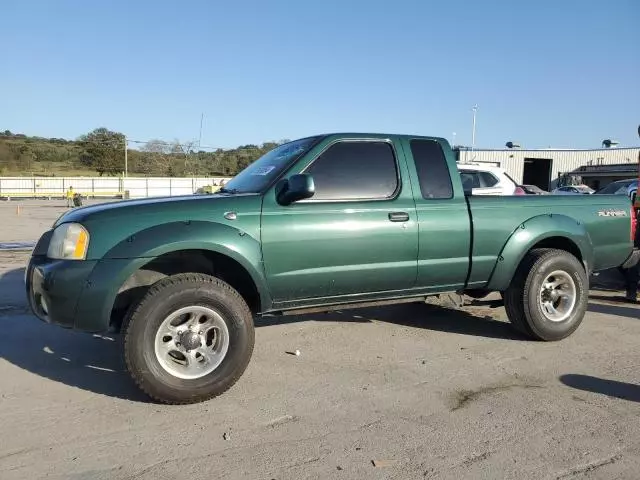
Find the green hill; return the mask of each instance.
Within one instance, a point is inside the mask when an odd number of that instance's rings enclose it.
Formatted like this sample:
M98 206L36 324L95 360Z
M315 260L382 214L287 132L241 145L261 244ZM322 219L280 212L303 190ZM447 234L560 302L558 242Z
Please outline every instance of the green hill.
M0 176L67 176L118 175L124 171L125 160L124 147L124 135L104 128L99 128L74 140L58 138L46 138L13 133L8 130L0 133ZM136 148L127 148L128 166L128 175L136 176L232 176L281 142L270 142L259 145L245 145L234 149L209 151L198 150L195 142L166 142L159 140L151 140L145 143L135 142Z

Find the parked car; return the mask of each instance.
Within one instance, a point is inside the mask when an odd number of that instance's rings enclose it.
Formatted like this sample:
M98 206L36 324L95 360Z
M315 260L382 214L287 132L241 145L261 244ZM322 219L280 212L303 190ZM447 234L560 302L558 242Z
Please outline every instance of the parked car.
M532 195L547 195L550 193L546 191L535 185L523 185L525 184L519 186L524 190L525 194Z
M587 194L592 194L596 191L590 187L586 185L569 185L560 187L554 189L551 193L555 195L566 195Z
M508 317L515 328L534 340L555 341L569 336L580 326L587 308L590 273L637 262L640 252L632 247L635 223L628 200L618 195L571 197L466 196L450 145L445 139L404 135L360 134L328 134L299 139L279 146L262 156L213 194L133 200L92 205L68 211L37 241L26 271L26 290L32 312L45 322L90 332L122 332L125 363L136 384L152 398L168 404L196 403L220 395L233 386L248 366L254 347L254 318L409 302L424 302L428 296L466 293L478 298L493 291L502 292Z
M487 164L473 163L457 163L457 167L460 173L464 191L469 192L473 195L524 195L525 191L508 175L504 169Z
M638 189L638 178L632 179L621 180L613 182L599 190L594 193L599 194L619 194L628 196L634 204Z

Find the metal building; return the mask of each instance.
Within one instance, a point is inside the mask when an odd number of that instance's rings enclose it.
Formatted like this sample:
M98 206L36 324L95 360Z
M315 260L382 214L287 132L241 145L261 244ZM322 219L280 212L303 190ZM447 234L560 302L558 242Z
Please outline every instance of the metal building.
M548 191L556 187L559 179L564 175L570 174L581 177L582 182L595 189L603 187L615 180L638 177L640 147L624 148L608 148L579 150L571 149L541 149L529 150L517 148L499 149L494 150L486 149L476 149L472 150L466 147L456 147L457 161L461 163L478 162L485 162L503 168L518 183L535 185Z

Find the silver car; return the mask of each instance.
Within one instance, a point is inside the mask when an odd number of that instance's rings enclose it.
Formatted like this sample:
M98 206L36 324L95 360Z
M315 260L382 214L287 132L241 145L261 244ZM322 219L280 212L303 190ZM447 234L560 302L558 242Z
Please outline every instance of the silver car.
M599 190L594 193L599 194L619 194L626 195L630 198L632 203L634 202L637 194L638 186L638 179L627 179L613 182Z
M554 189L551 193L555 195L572 195L589 194L593 194L595 191L586 185L568 185L560 187Z

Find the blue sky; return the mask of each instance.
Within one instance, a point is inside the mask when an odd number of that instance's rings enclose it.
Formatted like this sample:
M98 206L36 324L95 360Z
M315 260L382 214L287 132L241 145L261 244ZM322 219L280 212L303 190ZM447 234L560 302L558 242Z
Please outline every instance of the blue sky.
M519 141L523 147L599 147L603 138L617 138L621 146L640 144L636 131L640 120L640 3L636 0L578 0L518 2L503 0L465 1L346 0L296 1L139 0L83 1L23 0L3 3L0 41L3 47L0 81L0 128L35 135L74 138L100 125L125 133L130 139L197 139L201 112L205 112L202 145L227 147L333 131L372 131L436 135L450 138L455 131L457 143L471 144L472 105L478 104L476 146L499 149L507 140Z

